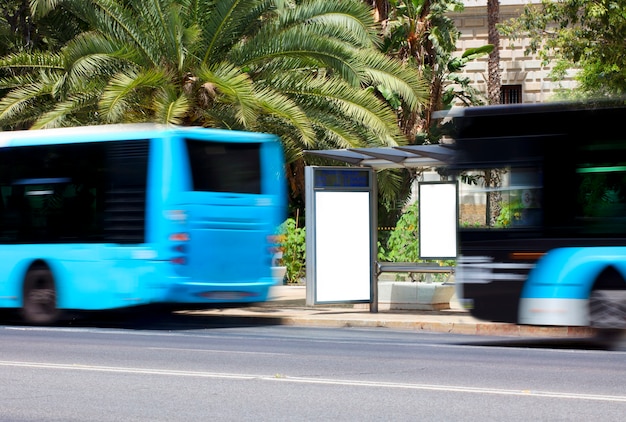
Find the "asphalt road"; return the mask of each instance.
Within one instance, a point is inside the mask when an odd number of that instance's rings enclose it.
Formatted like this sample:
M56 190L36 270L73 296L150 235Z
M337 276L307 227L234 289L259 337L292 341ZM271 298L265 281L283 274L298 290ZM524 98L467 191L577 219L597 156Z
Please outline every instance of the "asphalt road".
M626 353L604 351L567 339L516 339L398 331L386 329L320 328L286 326L215 326L211 328L184 326L146 329L135 324L124 327L46 327L0 326L0 421L139 421L244 420L387 421L444 420L467 421L590 420L600 415L604 421L621 421L626 410L626 393L624 388Z

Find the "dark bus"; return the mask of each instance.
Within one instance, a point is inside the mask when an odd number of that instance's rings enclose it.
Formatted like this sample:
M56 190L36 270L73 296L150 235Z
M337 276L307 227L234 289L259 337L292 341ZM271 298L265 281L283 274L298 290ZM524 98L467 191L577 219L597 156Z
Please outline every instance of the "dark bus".
M626 106L605 103L549 103L466 108L454 117L456 153L452 167L460 182L459 223L459 253L456 282L458 298L474 317L484 320L533 325L558 326L583 326L622 330L626 325L626 136L623 126L626 122Z

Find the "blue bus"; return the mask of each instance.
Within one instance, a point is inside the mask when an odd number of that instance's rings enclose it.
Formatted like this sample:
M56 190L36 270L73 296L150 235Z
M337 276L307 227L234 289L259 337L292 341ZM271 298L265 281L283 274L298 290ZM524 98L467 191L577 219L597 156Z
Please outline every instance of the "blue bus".
M460 180L459 258L457 262L456 283L459 300L476 318L492 321L543 326L584 326L619 332L626 328L626 134L622 126L626 119L626 106L604 102L592 103L566 103L490 106L466 108L453 118L455 155L451 168Z
M20 310L24 320L31 324L51 324L69 310L103 310L159 304L183 308L234 306L266 301L271 287L275 282L271 270L273 233L286 216L286 189L283 151L279 138L274 135L192 127L163 126L151 124L122 124L40 130L0 132L0 307Z

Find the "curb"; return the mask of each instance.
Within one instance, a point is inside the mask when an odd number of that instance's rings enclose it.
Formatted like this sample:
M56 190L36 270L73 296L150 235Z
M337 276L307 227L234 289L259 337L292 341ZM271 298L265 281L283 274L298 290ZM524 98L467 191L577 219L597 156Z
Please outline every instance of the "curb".
M443 311L426 313L404 312L395 313L386 311L374 313L353 307L315 306L305 306L301 299L275 301L248 308L230 308L226 310L214 310L200 311L204 314L208 314L257 320L257 323L263 323L263 319L271 320L273 324L333 328L347 327L362 328L384 328L425 332L436 332L469 335L511 337L589 338L597 335L597 331L590 327L563 327L519 325L507 323L496 323L480 321L461 311Z
M380 319L370 320L343 317L331 318L287 316L279 316L282 325L303 326L332 327L375 328L385 328L429 332L437 332L468 335L514 337L554 337L558 338L577 337L592 337L596 335L595 330L589 327L549 327L523 326L512 324L489 323L453 322L425 321L401 321Z

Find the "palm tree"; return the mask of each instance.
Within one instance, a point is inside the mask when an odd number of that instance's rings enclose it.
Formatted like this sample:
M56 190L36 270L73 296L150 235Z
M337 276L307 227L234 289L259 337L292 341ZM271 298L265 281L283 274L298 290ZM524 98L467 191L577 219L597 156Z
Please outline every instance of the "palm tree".
M89 30L79 34L57 52L18 53L1 58L0 66L12 74L0 81L0 88L11 89L0 102L0 121L3 125L28 124L33 128L125 121L150 121L271 131L281 134L291 159L296 159L301 149L377 145L393 145L406 142L398 131L394 112L375 95L379 89L389 89L398 94L407 109L416 109L425 102L426 88L418 76L399 63L376 52L376 25L369 9L358 1L330 2L318 0L298 2L259 0L222 0L208 3L198 0L158 0L147 2L140 0L31 0L33 15L40 18L57 9L66 10L86 24Z
M418 113L402 109L402 119L404 132L412 138L422 137L432 129L432 114L444 108L448 95L445 88L451 73L451 68L461 64L451 57L456 48L456 44L459 34L452 19L447 16L448 12L462 10L463 6L459 0L391 0L390 5L389 20L387 24L384 36L383 50L386 54L396 57L405 62L413 63L429 82L430 96L428 105Z
M321 149L404 144L406 139L398 127L395 111L381 98L380 92L394 93L406 111L417 110L426 102L427 86L414 70L384 55L377 49L379 29L370 8L358 0L335 2L320 0L291 1L281 0L222 0L209 2L200 0L31 0L32 13L38 20L59 9L69 13L88 27L56 52L17 53L0 59L0 67L10 75L0 79L0 89L10 90L0 101L0 125L9 128L23 125L33 128L134 121L147 121L232 128L278 133L284 143L294 190L298 190L298 172L302 167L302 151L311 148Z

